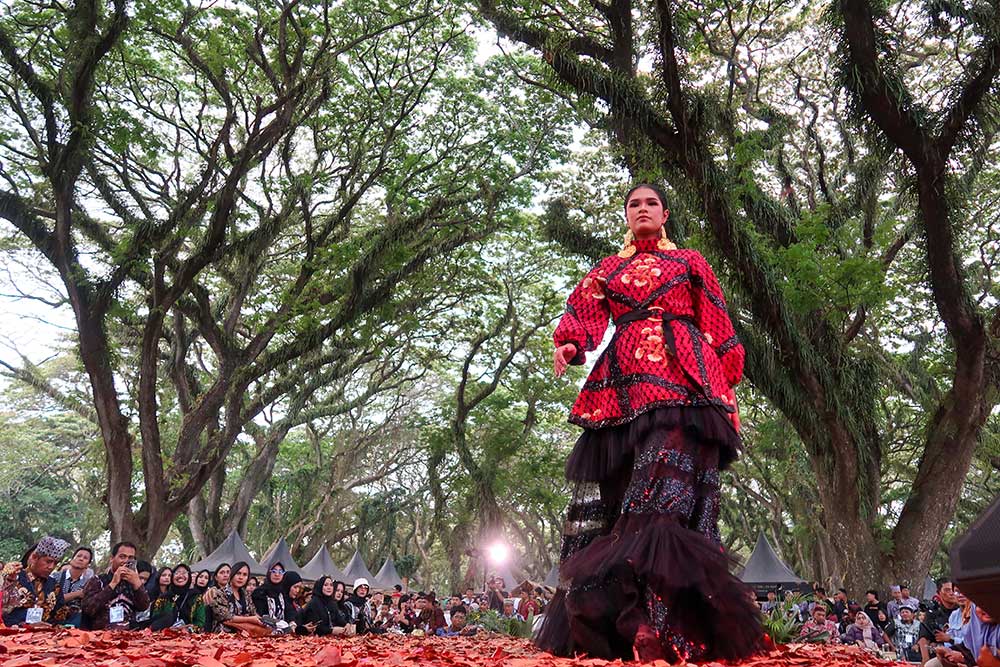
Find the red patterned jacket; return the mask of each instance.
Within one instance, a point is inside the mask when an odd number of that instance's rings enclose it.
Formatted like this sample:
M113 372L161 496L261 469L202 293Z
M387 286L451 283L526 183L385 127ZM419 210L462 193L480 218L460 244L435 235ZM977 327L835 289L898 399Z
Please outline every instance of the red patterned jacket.
M642 413L663 406L717 405L727 413L735 411L722 397L741 380L745 354L732 326L718 281L708 263L697 251L688 249L658 250L656 239L635 241L637 252L626 260L616 255L602 259L575 288L553 337L556 347L571 342L578 350L572 364L583 364L586 351L593 351L602 341L610 318L618 323L612 340L597 361L573 407L569 421L589 429L624 424Z

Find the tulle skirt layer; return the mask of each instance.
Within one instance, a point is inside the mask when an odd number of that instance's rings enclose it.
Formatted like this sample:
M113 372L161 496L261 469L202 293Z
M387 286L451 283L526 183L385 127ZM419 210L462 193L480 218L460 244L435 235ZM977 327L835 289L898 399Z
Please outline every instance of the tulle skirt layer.
M748 589L730 573L731 561L721 545L718 530L720 461L738 451L738 437L714 410L703 408L666 408L642 415L630 425L584 433L567 463L567 475L577 483L564 528L559 590L546 612L546 619L536 640L538 647L558 655L581 653L604 658L632 658L636 632L643 624L653 629L668 660L738 659L761 651L764 634L760 615Z

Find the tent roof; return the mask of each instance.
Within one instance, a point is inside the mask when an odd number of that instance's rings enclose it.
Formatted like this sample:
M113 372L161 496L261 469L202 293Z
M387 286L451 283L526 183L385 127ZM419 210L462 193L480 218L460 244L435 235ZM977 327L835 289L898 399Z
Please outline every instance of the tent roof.
M555 564L546 576L544 581L544 585L555 588L558 587L559 579L559 565Z
M403 582L396 569L393 559L389 556L375 577L373 583L373 587L378 590L388 590L397 585L403 586Z
M317 551L313 558L305 565L299 568L299 573L306 581L315 581L324 575L332 577L335 580L343 581L347 578L342 571L335 564L329 552L326 544L323 544Z
M265 574L275 562L280 562L283 564L286 572L295 572L301 574L299 566L295 563L286 540L283 536L278 542L263 558L260 563L258 574Z
M231 565L242 560L249 563L252 572L259 570L259 565L251 555L245 544L237 532L233 531L226 538L210 555L191 566L193 573L202 570L208 570L213 571L223 564Z
M353 587L353 582L358 578L364 578L368 580L369 584L374 585L375 577L367 568L359 552L357 549L348 564L344 569L345 581L348 587Z
M742 572L738 576L746 584L759 586L784 585L790 587L803 582L778 556L762 531L758 536L754 550Z
M920 599L924 601L928 601L933 600L934 596L937 595L938 590L936 582L929 575L925 580L921 598Z

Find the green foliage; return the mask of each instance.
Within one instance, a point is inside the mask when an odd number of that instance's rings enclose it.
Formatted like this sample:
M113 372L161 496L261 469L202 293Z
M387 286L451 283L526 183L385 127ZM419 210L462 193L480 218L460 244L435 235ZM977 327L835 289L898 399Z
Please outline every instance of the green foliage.
M534 618L534 614L530 614L526 620L522 621L517 618L504 619L496 610L488 609L469 612L467 618L469 624L478 626L488 632L499 633L518 638L531 638Z
M799 619L799 606L806 600L805 596L795 594L778 601L775 607L764 616L764 627L766 632L776 644L785 644L797 640L803 624ZM822 642L826 637L824 632L824 637L812 637L801 641L812 642Z

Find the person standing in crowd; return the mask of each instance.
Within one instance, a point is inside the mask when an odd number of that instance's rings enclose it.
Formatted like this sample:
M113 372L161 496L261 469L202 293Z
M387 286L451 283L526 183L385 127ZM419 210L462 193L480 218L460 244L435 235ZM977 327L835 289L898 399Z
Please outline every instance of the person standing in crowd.
M530 585L525 583L519 591L520 600L517 608L517 612L525 621L530 616L539 616L541 609L540 605L531 597L532 589Z
M937 581L938 590L936 598L932 603L927 611L921 624L918 644L922 661L926 662L935 651L937 644L935 637L937 632L947 630L946 626L951 615L960 606L955 596L953 582L947 578L942 578Z
M27 558L20 562L16 561L5 565L2 572L2 620L7 625L50 623L60 623L68 617L71 609L65 605L64 597L58 579L51 577L59 560L69 545L66 541L47 535L27 553Z
M730 572L731 560L719 536L720 472L731 464L742 449L734 387L742 380L745 353L733 327L720 286L709 263L694 249L680 249L667 238L665 226L669 213L662 189L642 182L627 192L623 206L628 229L622 251L603 259L576 285L554 335L553 369L557 378L601 344L611 318L615 324L614 334L597 361L571 410L570 421L584 429L566 463L567 477L575 486L564 526L559 577L570 584L553 599L535 644L562 657L583 651L594 657L678 661L738 660L764 650L763 615L747 594L747 587Z
M920 602L917 598L911 597L909 587L905 584L901 586L901 594L900 605L909 607L914 611L915 615L920 608Z
M94 574L90 566L93 561L93 552L89 547L81 546L75 550L73 556L64 570L60 572L54 572L51 576L56 578L63 595L64 601L68 608L66 619L61 623L79 628L82 621L82 598L85 585Z
M913 610L907 606L899 606L899 617L889 624L886 631L892 640L900 659L909 662L924 662L921 658L918 642L921 630L920 623L916 620Z
M876 626L885 629L888 615L886 612L885 604L879 600L878 590L870 589L866 593L866 601L863 610L869 617Z
M271 629L265 625L257 614L249 597L246 592L246 585L251 575L249 564L241 561L232 566L229 584L221 593L214 593L211 606L213 617L213 632L227 632L232 633L244 631L253 636L265 636L271 634Z
M799 637L808 641L815 642L821 641L826 644L840 644L840 634L837 625L827 618L827 609L825 604L815 604L811 613L811 619L804 624L800 631ZM826 633L826 638L820 639Z
M835 594L832 607L833 612L837 617L839 621L848 625L854 622L854 615L849 613L850 602L845 588L839 588Z
M889 620L892 621L899 617L899 607L902 599L901 586L897 585L892 585L890 588L890 593L891 599L886 604L886 610Z
M83 624L84 629L104 630L102 629L119 630L129 629L136 613L147 610L150 605L149 596L137 571L136 546L129 542L120 542L112 546L110 564L108 572L100 576L91 578L85 587L82 606Z
M866 613L859 610L854 617L854 622L849 626L844 634L843 643L858 646L872 652L891 642L886 633L873 624Z

